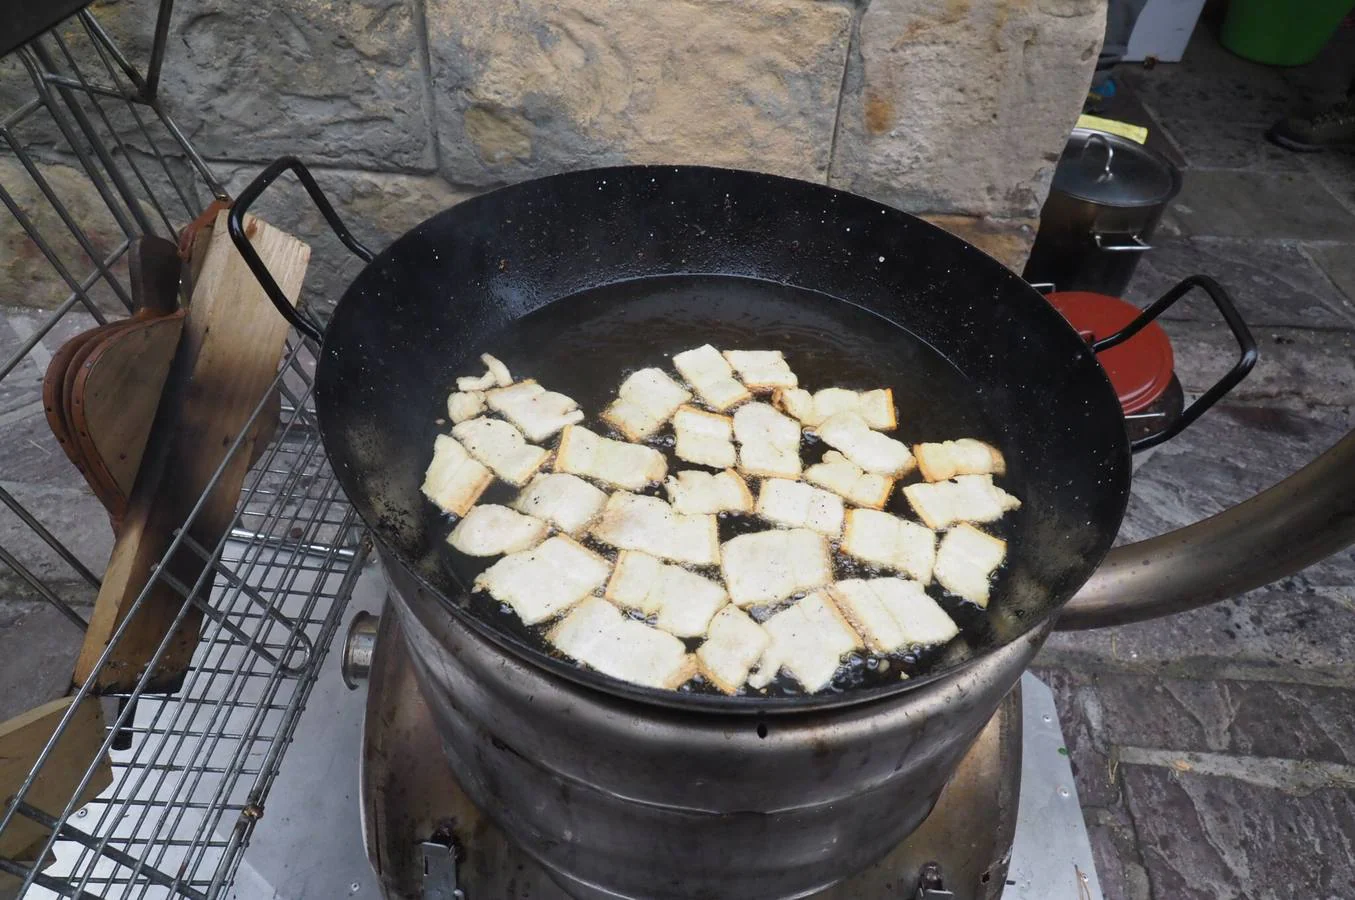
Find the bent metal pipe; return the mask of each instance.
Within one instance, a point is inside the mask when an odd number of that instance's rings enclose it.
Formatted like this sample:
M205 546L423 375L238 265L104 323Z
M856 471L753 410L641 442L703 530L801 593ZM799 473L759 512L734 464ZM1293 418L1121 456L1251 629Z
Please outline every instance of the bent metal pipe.
M1190 526L1113 550L1061 613L1056 626L1058 630L1078 630L1130 623L1191 610L1250 590L1293 574L1355 542L1355 432L1351 432L1317 459L1283 481L1240 504Z

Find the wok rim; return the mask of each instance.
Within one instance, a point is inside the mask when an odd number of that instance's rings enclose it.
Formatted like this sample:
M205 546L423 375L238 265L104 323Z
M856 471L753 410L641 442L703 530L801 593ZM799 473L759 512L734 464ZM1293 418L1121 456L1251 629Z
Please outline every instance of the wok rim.
M1068 589L1065 596L1042 615L1022 620L1022 628L1010 637L943 668L886 685L786 697L710 694L653 688L624 681L558 658L510 637L470 613L403 560L401 551L389 543L356 502L349 501L380 550L382 565L394 564L460 624L515 658L584 689L643 706L657 706L679 712L730 716L765 715L779 716L830 711L894 699L985 662L998 650L1054 621L1111 550L1128 506L1132 479L1131 452L1127 429L1121 429L1115 440L1123 482L1110 490L1118 491L1113 530L1108 527L1092 554L1084 577ZM1036 289L998 260L967 241L920 217L859 194L822 184L758 171L694 165L632 165L577 169L498 187L447 207L397 236L352 278L331 314L331 323L364 275L390 258L405 239L455 208L473 212L473 208L545 180L605 176L610 174L709 173L715 176L753 176L800 189L810 188L864 202L912 220L914 225L962 245L981 259L976 264L990 268L994 279L1036 296L1052 315L1052 327L1062 327L1077 345L1079 361L1095 363L1087 368L1109 404L1121 408L1109 377L1089 346ZM330 345L332 330L326 322L316 361L315 383L316 421L327 459L336 458L333 433L321 420L322 368L336 352ZM848 304L852 302L814 286L785 280L762 279L771 283L814 291ZM746 276L695 269L662 275ZM595 282L592 289L658 276L651 275ZM343 487L344 476L335 469L335 477ZM466 600L471 592L467 588L460 596Z

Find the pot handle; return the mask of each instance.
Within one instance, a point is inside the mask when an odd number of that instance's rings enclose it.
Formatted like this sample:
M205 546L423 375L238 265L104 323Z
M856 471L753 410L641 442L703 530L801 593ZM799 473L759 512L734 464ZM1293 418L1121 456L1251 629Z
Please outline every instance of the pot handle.
M1209 296L1226 322L1239 346L1240 356L1230 371L1188 406L1176 422L1162 432L1132 442L1131 451L1137 452L1159 444L1174 437L1190 425L1249 374L1257 361L1258 353L1254 339L1231 299L1219 283L1206 275L1193 275L1184 279L1147 308L1123 329L1093 342L1091 348L1095 354L1108 350L1130 339L1194 288L1199 287Z
M267 166L238 196L228 213L227 224L231 239L271 301L287 321L303 335L319 343L323 337L323 327L310 316L291 304L249 241L244 228L244 217L249 208L268 187L285 171L293 172L339 240L352 252L365 262L372 262L374 253L352 235L307 168L296 157L284 156Z
M1110 252L1145 252L1153 248L1140 235L1136 234L1119 235L1097 232L1092 235L1094 243L1098 250Z

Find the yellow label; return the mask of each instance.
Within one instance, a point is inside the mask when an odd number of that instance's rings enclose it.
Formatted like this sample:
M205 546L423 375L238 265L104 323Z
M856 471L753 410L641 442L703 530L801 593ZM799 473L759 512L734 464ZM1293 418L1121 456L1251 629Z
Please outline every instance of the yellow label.
M1145 143L1149 130L1145 127L1091 115L1083 114L1077 120L1077 127L1118 135L1141 144Z

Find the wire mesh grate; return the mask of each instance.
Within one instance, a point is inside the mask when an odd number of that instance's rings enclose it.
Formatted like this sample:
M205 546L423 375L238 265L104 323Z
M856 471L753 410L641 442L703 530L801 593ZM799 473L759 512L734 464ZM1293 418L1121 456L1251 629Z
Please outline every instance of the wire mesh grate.
M200 604L207 616L191 669L180 691L166 696L135 691L120 695L105 743L114 776L110 787L81 809L28 811L28 817L54 828L53 860L43 872L0 859L0 867L34 883L27 897L216 898L230 883L336 629L365 554L355 516L341 494L324 457L309 405L310 385L300 362L309 352L299 343L275 383L288 397L278 435L248 477L235 525L215 548L198 548L215 576L211 597ZM247 452L248 441L240 440L232 452Z
M170 640L168 634L134 691L99 698L107 731L80 784L92 784L101 760L107 760L112 779L93 801L56 809L29 802L36 782L89 690L83 686L20 789L0 806L0 839L13 823L38 823L47 836L18 859L0 855L0 896L104 898L219 897L228 889L266 800L366 555L354 515L338 488L320 445L310 401L312 350L294 339L274 384L283 408L274 437L249 472L233 524L215 547L199 546L187 533L198 509L180 527L164 560L178 552L196 554L204 564L196 584L176 584L162 562L155 576L183 597L179 621L194 607L204 613L200 639L183 685L171 695L144 692L147 679ZM131 61L89 11L79 13L0 60L0 204L21 230L29 283L5 316L14 340L0 346L0 450L11 451L5 435L43 417L40 382L53 347L87 328L125 315L132 305L126 256L140 235L174 236L214 198L227 199L218 181L160 105L157 84L173 1L161 0L147 58ZM98 576L14 492L0 485L0 505L50 550L64 581L0 545L0 567L17 575L16 587L54 606L80 627L86 622L77 608L98 586ZM248 435L268 404L263 400L226 455L252 452ZM128 620L151 591L150 584L133 605ZM34 429L31 440L50 439L45 429Z

